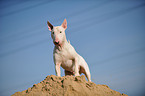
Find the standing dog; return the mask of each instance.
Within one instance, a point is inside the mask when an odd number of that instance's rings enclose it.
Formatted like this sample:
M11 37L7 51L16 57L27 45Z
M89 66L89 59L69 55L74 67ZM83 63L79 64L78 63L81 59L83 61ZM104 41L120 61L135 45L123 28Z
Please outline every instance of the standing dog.
M60 76L61 72L60 71L60 65L64 70L65 68L65 75L73 75L78 76L82 73L84 73L88 80L89 81L91 81L91 77L90 73L89 68L85 60L78 54L70 43L71 42L68 42L66 38L65 31L67 27L67 23L66 19L65 19L62 24L63 25L59 26L54 27L48 20L47 22L49 31L51 31L51 36L53 40L54 45L55 45L53 53L53 56L55 65L56 75L59 76Z

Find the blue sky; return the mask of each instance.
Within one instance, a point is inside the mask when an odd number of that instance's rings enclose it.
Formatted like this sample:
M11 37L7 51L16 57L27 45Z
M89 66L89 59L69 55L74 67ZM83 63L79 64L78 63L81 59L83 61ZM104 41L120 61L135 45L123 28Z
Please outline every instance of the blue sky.
M53 54L53 44L47 26L47 19L55 26L60 25L66 17L68 23L68 27L66 31L67 38L75 48L78 53L85 58L90 68L91 73L92 77L92 81L98 84L104 84L108 85L111 89L127 94L131 96L143 95L145 90L144 83L145 85L145 17L145 0L74 0L43 0L39 1L29 0L14 0L12 1L8 0L0 1L0 86L0 96L8 96L18 91L22 91L38 83L44 79L48 75L55 75L55 72L52 54ZM65 76L62 68L62 76Z

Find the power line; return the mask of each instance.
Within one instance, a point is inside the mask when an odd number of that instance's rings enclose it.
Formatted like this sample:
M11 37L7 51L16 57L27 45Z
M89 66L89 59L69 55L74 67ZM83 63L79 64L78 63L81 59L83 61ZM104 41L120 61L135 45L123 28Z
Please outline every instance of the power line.
M58 19L59 20L60 20L65 17L69 18L75 16L80 15L78 14L86 13L87 12L95 9L103 6L112 2L113 1L115 0L110 0L112 1L106 1L97 6L97 4L94 5L89 7L82 10L77 11L73 13L66 16L63 16ZM41 25L40 25L33 27L35 30L39 28L37 27L43 28L47 25L45 24ZM22 34L30 33L30 31L28 30L24 30L26 31L18 32L20 33L19 34L23 35ZM18 36L18 34L19 33L15 33L16 34L13 34L7 37L8 38L13 37L14 39L17 34ZM3 42L5 42L4 40ZM56 21L57 21L57 20L56 19ZM40 27L41 26L43 27ZM31 32L32 32L32 31L31 30ZM3 38L4 38L4 37L3 36Z
M0 6L0 9L4 9L10 7L18 5L22 3L24 3L30 0L14 0L16 1L18 1L13 4L9 4L4 6ZM6 0L5 0L4 2L10 2ZM14 1L10 1L11 2L15 2ZM4 1L0 1L2 2Z
M107 59L105 60L100 61L96 61L90 64L94 65L107 64L105 63L116 59L117 59L129 56L137 53L145 51L145 47L132 51L121 54Z
M81 30L82 30L82 27L84 29L89 27L90 26L91 27L95 25L103 22L108 20L113 19L128 13L129 12L130 12L138 8L145 6L145 3L137 6L122 10L118 11L105 14L101 15L98 17L95 16L87 19L88 20L84 20L84 22L89 21L91 22L88 22L84 25L79 26L75 28L74 26L74 29L72 25L72 29L70 29L70 31L75 30L73 33L77 32ZM75 27L77 23L78 24L80 24L75 22ZM92 8L93 7L89 7L88 9ZM84 24L82 21L81 24ZM70 16L72 15L67 15ZM109 1L108 3L110 3ZM75 16L74 14L73 16ZM97 7L98 9L98 6ZM88 27L85 27L86 26Z
M0 18L2 15L2 17L6 15L6 16L14 14L27 10L31 9L35 7L43 5L49 3L56 1L54 0L46 0L46 1L41 3L30 6L25 8L14 11L4 14L0 15ZM27 29L20 32L15 32L14 34L10 35L8 33L8 36L4 36L0 38L1 39L13 37L17 34L21 34L25 32L26 33L30 33L28 32L32 30L31 29L35 30L41 26L44 27L44 23L42 26L42 24L38 24L40 25L37 25L32 28L27 30ZM30 0L26 0L28 1Z
M47 0L44 2L42 2L38 4L34 5L21 9L14 11L4 14L1 14L0 17L3 17L11 15L22 12L23 11L25 11L31 9L35 7L41 6L48 3L55 1L56 0Z
M31 31L30 33L30 29L28 32L27 30L22 32L20 35L22 35L16 38L15 36L18 34L14 34L10 36L12 36L12 38L8 38L11 40L6 39L4 42L1 38L1 42L4 43L8 43L6 44L11 43L12 40L13 44L15 42L18 40L19 42L19 40L23 40L29 37L33 37L32 36L34 37L36 35L42 34L41 35L45 33L42 31L46 31L41 28L46 27L44 26L39 28L39 25L35 30L37 31ZM43 30L38 30L38 29L42 29ZM25 33L29 33L30 34L25 34ZM32 32L33 32L33 33L32 34Z
M73 17L86 12L90 11L103 6L107 4L111 3L116 0L108 0L104 2L99 5L96 4L87 8L83 9L73 13L66 16L63 16L58 19L59 20L66 18L68 18Z
M121 16L129 12L133 11L134 10L138 8L145 6L145 4L138 5L139 6L131 7L132 8L124 9L124 10L118 11L114 13L115 15L113 16L113 15L107 17L102 19L99 19L100 21L99 22L94 21L89 23L87 23L87 25L85 25L85 26L89 26L87 28L99 23ZM2 57L11 54L11 53L14 53L18 51L23 50L27 48L25 46L21 48L18 48L18 49L14 50L12 52L11 51L6 53L6 54L4 53L3 54L0 54L0 57ZM84 25L75 29L75 32L80 30L79 29L82 29L81 27L83 27L84 30L86 27L84 27ZM32 45L30 44L30 45L26 46L29 47L29 48L32 47L33 45L38 45L39 44L39 42L38 43L33 44ZM45 40L40 41L41 43L42 41L44 42ZM90 25L92 25L90 26ZM76 29L78 29L76 30ZM111 13L112 14L112 13ZM71 30L72 31L72 30ZM74 33L74 32L73 32ZM46 39L47 40L47 39ZM29 46L30 46L30 47Z
M17 34L18 35L21 35L33 32L34 31L38 31L36 30L41 29L45 27L44 24L39 24L39 25L32 27L28 29L23 30L19 32L14 32L13 34L9 34L6 36L4 36L0 38L1 40L4 39L11 38L15 38ZM46 25L46 24L45 23L45 25ZM43 25L43 26L42 27L42 25Z
M0 54L0 57L4 57L8 55L13 54L20 51L31 48L32 47L36 46L40 44L42 44L48 42L48 38L46 39L41 40L38 42L32 43L25 46L20 47L10 51Z
M76 30L72 33L75 33L83 29L83 30L88 28L91 27L92 27L97 24L110 20L118 17L126 14L129 12L130 12L142 7L145 7L145 3L141 4L137 6L136 6L126 9L118 11L105 14L98 16L102 18L101 20L99 17L99 19L94 16L93 18L90 18L84 21L86 22L87 20L90 21L89 19L94 19L92 21L88 23L88 21L84 26L84 24L80 26L77 28L75 28L69 31Z

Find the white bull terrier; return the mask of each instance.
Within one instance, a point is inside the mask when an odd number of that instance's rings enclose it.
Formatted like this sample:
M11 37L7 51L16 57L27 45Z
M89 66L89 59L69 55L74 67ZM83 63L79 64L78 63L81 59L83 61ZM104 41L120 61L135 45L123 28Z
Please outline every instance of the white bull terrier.
M53 55L55 66L56 75L59 76L60 76L61 72L60 71L60 65L64 70L65 68L65 75L73 75L78 76L82 73L84 73L88 80L89 81L91 81L91 77L90 73L89 68L86 62L83 58L83 57L78 54L70 43L66 38L65 31L67 27L67 23L66 19L65 19L62 24L63 25L59 26L54 27L48 20L47 22L49 31L51 31L51 36L53 40L54 45L55 45L53 53Z

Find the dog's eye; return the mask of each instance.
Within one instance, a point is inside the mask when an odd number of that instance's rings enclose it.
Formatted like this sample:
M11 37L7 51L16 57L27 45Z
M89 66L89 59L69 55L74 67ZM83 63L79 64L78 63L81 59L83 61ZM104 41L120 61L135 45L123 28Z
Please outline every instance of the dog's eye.
M62 31L59 32L62 33Z

